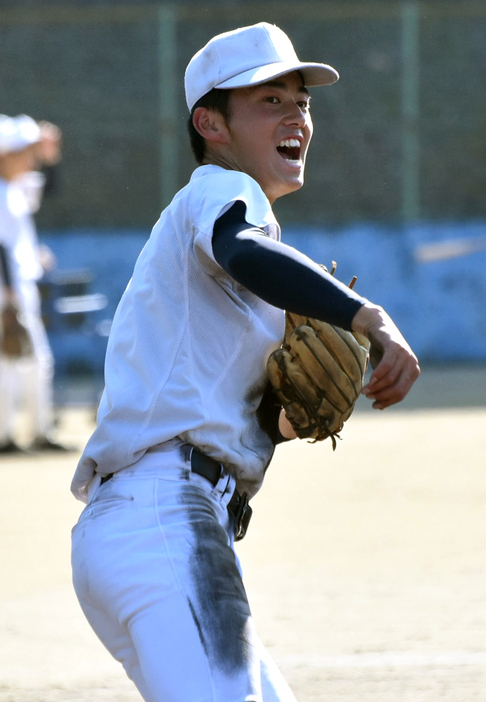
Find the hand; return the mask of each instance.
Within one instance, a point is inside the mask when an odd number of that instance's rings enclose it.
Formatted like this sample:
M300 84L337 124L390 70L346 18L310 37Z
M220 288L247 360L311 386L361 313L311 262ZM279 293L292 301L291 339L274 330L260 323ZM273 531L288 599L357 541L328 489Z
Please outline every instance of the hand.
M41 165L53 166L61 160L61 152L62 134L60 128L51 123L43 121L38 123L41 131L41 138L37 145L36 156Z
M389 315L380 307L367 302L356 314L352 322L352 330L363 334L371 342L370 357L373 371L368 384L363 387L362 392L369 399L374 400L373 409L384 409L403 400L420 374L420 369L417 358Z
M38 248L39 261L45 273L51 271L56 268L57 264L57 260L55 255L49 247L41 243Z

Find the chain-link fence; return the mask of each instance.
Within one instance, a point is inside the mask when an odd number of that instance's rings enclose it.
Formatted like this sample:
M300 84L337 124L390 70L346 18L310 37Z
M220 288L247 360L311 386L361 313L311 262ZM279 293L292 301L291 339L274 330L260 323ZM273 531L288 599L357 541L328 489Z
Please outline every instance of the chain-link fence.
M301 59L327 62L338 68L342 79L330 88L312 90L315 131L303 190L275 204L281 223L342 224L358 221L395 222L406 220L460 220L485 217L486 203L486 77L484 58L486 39L486 3L463 1L421 2L413 0L340 2L187 4L130 4L85 2L52 7L44 4L0 3L0 112L15 114L23 112L58 123L64 134L64 157L59 170L59 196L46 203L37 220L41 229L80 226L129 228L151 226L165 203L186 181L194 165L186 136L187 111L182 88L184 68L192 55L215 33L262 20L276 23L290 35Z

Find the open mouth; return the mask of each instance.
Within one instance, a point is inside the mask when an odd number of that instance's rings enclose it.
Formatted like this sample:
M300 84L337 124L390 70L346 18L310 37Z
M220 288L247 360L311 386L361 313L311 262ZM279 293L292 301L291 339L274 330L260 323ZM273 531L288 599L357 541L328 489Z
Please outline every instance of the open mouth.
M277 150L282 157L283 158L288 161L295 162L300 162L301 146L299 140L294 138L289 138L281 141L277 146Z

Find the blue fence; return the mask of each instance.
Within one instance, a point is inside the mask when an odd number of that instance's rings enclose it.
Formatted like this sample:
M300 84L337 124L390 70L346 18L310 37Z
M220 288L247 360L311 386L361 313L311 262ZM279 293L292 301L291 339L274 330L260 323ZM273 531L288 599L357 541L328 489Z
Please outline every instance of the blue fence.
M335 230L325 229L294 228L284 231L283 240L329 267L333 259L338 262L337 277L345 283L357 274L356 291L385 308L395 320L423 363L466 362L486 362L486 221L458 224L417 224L400 228L366 225L357 225ZM106 302L85 313L63 314L46 304L45 309L49 334L58 373L87 369L98 375L102 374L107 332L118 301L130 278L134 263L149 234L139 230L78 230L40 233L40 240L52 249L59 265L52 278L53 288L60 289L59 280L86 274L83 294L97 296Z

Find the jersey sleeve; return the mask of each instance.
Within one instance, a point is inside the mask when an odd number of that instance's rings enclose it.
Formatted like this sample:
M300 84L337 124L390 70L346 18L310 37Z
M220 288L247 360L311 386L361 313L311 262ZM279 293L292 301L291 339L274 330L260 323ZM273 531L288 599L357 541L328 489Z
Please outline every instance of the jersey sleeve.
M201 177L195 182L196 186L191 199L191 214L195 229L194 242L194 252L205 271L212 275L219 275L223 270L214 257L212 242L214 225L217 219L223 214L237 201L241 201L245 204L247 221L256 227L261 228L272 238L277 236L278 227L269 202L258 184L248 175L234 171L223 171L213 174L209 174Z

